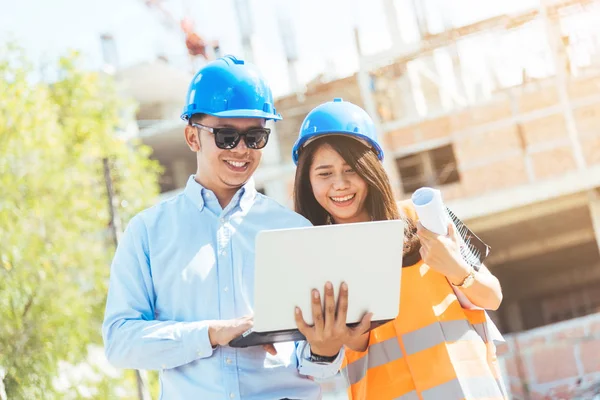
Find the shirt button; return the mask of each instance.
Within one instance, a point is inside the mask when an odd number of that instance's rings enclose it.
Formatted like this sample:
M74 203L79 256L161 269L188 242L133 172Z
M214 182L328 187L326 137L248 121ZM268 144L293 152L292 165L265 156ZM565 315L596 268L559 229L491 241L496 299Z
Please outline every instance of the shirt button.
M224 218L220 218L220 222L223 224L226 223L226 219Z
M227 364L231 364L232 362L233 361L229 358L226 358L226 362Z
M226 285L223 290L226 292L228 291L228 287Z
M230 393L229 397L232 399L235 398L235 394L234 393Z
M222 253L223 256L227 256L227 251L225 250L223 250Z

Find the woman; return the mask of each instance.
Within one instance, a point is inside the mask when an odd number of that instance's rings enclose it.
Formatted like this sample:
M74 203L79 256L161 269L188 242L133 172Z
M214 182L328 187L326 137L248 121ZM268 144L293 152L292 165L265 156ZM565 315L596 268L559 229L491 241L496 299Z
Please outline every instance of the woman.
M349 336L344 342L347 347L344 372L350 384L349 395L351 399L499 399L506 399L497 366L494 343L488 336L485 309L497 309L502 298L499 282L483 265L471 266L461 258L454 226L450 223L448 236L435 235L421 226L409 201L395 203L389 179L381 163L383 152L378 144L374 124L366 112L354 104L337 99L317 107L306 116L293 151L293 158L297 165L294 192L295 209L315 225L336 224L404 218L406 225L400 307L397 319L359 336ZM476 307L468 310L459 303L455 289Z

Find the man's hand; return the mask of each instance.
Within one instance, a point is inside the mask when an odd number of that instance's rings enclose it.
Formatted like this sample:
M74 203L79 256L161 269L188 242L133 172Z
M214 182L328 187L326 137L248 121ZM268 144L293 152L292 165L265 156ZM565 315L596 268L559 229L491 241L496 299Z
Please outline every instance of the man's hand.
M346 324L348 305L348 286L344 283L341 284L336 308L333 286L329 281L325 286L325 312L323 312L319 290L312 290L312 311L314 326L309 326L305 321L302 315L302 311L296 306L295 315L296 323L299 330L306 338L311 347L312 353L327 357L331 357L337 355L344 344L356 339L369 329L372 314L368 313L362 319L359 325L353 328L349 328Z
M274 356L277 355L277 351L273 344L264 344L266 345L262 345L262 348L268 353Z
M230 320L220 320L209 322L209 338L212 347L218 346L224 346L228 345L230 341L244 333L253 326L253 320L252 316L246 316L241 318Z
M453 223L448 223L448 236L438 235L426 229L419 222L417 225L417 234L420 240L421 246L420 253L423 260L429 267L446 276L451 283L460 284L469 273L470 269L469 265L464 261L460 253L459 242Z

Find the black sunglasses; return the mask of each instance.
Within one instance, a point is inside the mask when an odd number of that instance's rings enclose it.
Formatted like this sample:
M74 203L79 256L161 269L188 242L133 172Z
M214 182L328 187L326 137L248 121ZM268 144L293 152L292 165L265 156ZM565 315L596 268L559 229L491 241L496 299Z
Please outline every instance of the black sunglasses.
M216 146L221 149L234 149L238 144L243 136L245 143L248 148L257 150L264 148L267 144L270 132L270 129L261 127L251 128L244 132L241 132L233 128L226 127L222 128L215 128L196 123L192 123L191 126L211 132L214 136Z

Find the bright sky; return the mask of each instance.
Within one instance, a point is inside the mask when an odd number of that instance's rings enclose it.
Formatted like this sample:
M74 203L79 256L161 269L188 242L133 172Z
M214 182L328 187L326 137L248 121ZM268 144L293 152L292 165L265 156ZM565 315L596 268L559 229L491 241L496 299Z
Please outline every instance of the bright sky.
M40 63L49 62L70 48L81 49L86 55L90 68L99 68L103 62L99 36L106 32L115 36L120 65L124 67L153 59L159 54L165 54L175 63L182 65L186 59L186 51L181 32L164 27L157 12L148 9L141 0L0 0L0 42L13 37L24 47L32 60ZM355 71L358 67L352 26L357 23L361 32L361 46L367 54L385 49L390 44L385 16L381 0L248 0L252 11L255 61L271 82L276 96L288 92L289 88L284 49L278 28L277 11L292 17L290 25L295 32L299 59L298 68L299 80L304 83L322 72L335 76L345 76ZM198 33L207 40L216 39L220 41L223 53L243 54L233 0L167 0L166 5L175 17L179 18L187 12L193 18ZM535 7L540 0L420 0L426 6L432 30L441 30L444 16L454 25L461 25L499 13ZM404 40L415 40L416 28L408 7L413 0L395 0Z

